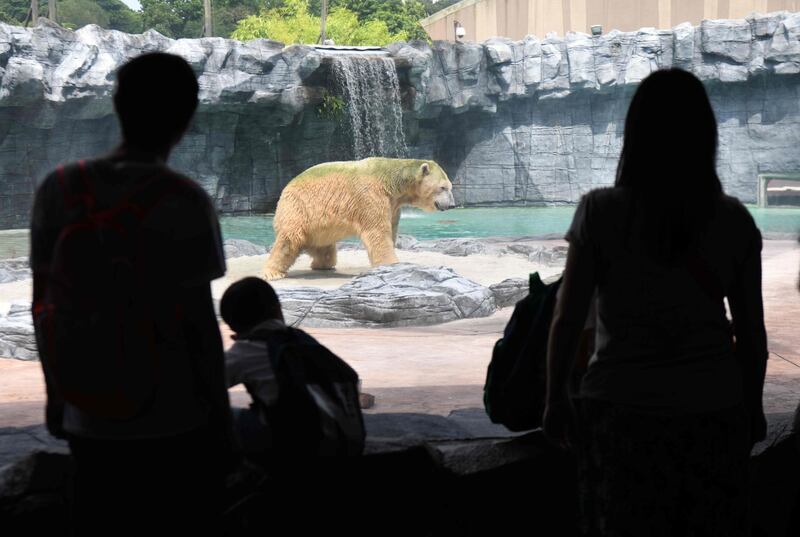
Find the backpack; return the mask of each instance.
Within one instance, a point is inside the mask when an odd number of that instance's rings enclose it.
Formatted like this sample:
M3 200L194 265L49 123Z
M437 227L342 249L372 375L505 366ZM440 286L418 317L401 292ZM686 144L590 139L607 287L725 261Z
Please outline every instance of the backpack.
M84 161L79 161L77 173L67 174L62 166L57 169L58 179L64 193L67 214L74 214L55 241L47 283L41 300L34 305L33 314L37 337L57 389L65 401L90 415L120 420L134 419L146 411L154 399L159 376L156 337L165 335L156 333L144 282L139 281L137 270L139 255L138 233L141 221L167 191L158 177L147 180L114 207L100 211L95 209L96 202L93 186Z
M549 331L555 305L556 295L561 283L561 278L551 284L544 284L537 273L531 273L529 283L529 295L518 302L501 338L495 343L484 388L484 407L492 422L504 425L511 431L524 431L540 427L545 404L547 367L546 360Z
M277 401L271 406L264 405L252 392L253 400L267 424L272 440L272 451L282 459L321 456L349 456L363 454L366 434L359 400L358 375L350 366L302 330L288 327L280 330L270 329L258 329L246 335L246 339L265 341L278 387Z

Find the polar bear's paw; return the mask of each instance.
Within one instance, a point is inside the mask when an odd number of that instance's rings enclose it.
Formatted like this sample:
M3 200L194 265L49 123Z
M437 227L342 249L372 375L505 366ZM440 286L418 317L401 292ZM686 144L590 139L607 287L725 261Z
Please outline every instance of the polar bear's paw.
M288 273L270 269L265 269L263 273L264 278L269 281L281 279L286 277Z

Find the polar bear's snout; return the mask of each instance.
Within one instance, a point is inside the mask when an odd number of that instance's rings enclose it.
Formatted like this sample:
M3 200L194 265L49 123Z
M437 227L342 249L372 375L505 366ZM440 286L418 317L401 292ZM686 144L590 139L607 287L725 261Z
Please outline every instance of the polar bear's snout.
M444 190L435 197L434 201L434 205L438 211L444 211L455 207L455 203L453 195L451 190Z

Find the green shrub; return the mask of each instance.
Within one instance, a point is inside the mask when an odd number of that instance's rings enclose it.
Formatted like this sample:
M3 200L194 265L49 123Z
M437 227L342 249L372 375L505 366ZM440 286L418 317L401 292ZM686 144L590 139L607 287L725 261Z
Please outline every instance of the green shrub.
M322 101L317 108L317 113L320 118L328 120L339 120L343 117L346 105L344 101L341 97L334 95L327 91L323 95Z

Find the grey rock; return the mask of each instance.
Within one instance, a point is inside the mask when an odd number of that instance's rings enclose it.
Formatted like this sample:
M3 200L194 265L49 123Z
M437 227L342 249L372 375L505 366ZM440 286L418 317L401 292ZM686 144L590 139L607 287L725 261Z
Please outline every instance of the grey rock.
M660 57L664 52L658 32L652 28L643 28L637 32L633 42L630 57L625 67L624 84L637 84L651 73L660 68Z
M348 241L344 242L337 243L337 249L340 251L344 251L365 250L364 245L359 241Z
M385 48L399 70L409 156L436 159L452 179L458 204L574 203L589 189L613 183L627 106L634 87L655 69L677 66L693 71L706 83L719 118L733 108L747 112L721 130L720 174L727 192L747 202L755 201L757 173L798 169L794 140L800 139L796 76L800 73L800 13L779 12L736 20L704 21L698 28L684 23L671 30L612 31L595 38L582 34L530 36L518 41L495 37L484 43L396 43ZM131 57L146 51L168 51L184 56L198 75L201 104L190 131L173 153L170 164L202 184L223 214L273 211L283 186L298 173L320 162L350 158L349 132L342 125L320 117L316 110L328 86L331 58L308 46L288 46L261 38L246 43L220 38L172 40L153 31L132 35L88 25L73 33L43 19L31 30L0 23L0 123L7 126L0 135L0 228L26 227L36 182L61 162L110 150L120 136L111 101L115 70ZM764 145L761 131L765 128L787 143ZM48 146L41 158L30 160L27 148Z
M690 23L684 22L674 28L674 43L673 56L676 66L685 66L691 63L694 59L695 29Z
M0 357L17 359L29 361L38 359L38 351L36 345L33 324L30 307L30 303L14 303L6 316L0 316Z
M765 60L778 63L792 62L796 62L800 61L800 13L795 13L785 17L780 23L772 36L769 46L765 52Z
M441 465L453 474L461 476L488 472L509 466L514 464L518 468L527 463L543 462L542 456L547 448L545 440L539 430L534 432L510 438L453 440L449 441L445 440L434 443L432 447L438 452Z
M513 59L513 55L510 44L511 40L499 38L493 38L484 42L484 45L489 62L489 66L496 67L499 65L511 63Z
M594 88L597 84L597 72L595 66L595 56L592 38L588 35L580 33L568 33L566 37L566 46L569 63L569 80L572 87L579 88Z
M467 256L473 254L483 253L486 249L485 245L481 241L471 238L455 238L451 239L445 239L437 240L418 245L417 249L423 249L440 252L446 255L457 256Z
M412 326L436 324L461 319L488 316L496 310L494 296L489 289L460 276L450 269L444 267L434 268L405 263L381 266L361 274L339 288L327 291L315 288L284 288L277 290L288 322L296 326L321 326L344 327L350 326L379 327Z
M794 434L798 435L793 426L793 421L795 414L791 412L783 412L781 413L774 413L766 414L767 428L765 439L755 444L751 451L751 456L759 455L765 451L770 447L775 445ZM800 456L800 440L798 440L798 453Z
M567 58L563 41L552 38L548 38L541 44L542 64L542 80L539 87L540 91L546 91L551 92L551 97L561 96L565 96L569 87L569 68Z
M286 322L293 326L298 326L306 321L312 308L317 304L326 293L322 289L311 287L294 287L290 288L280 288L275 290L280 300ZM313 319L308 319L306 325L313 326Z
M713 54L737 63L745 63L750 59L751 49L751 43L753 39L752 28L748 21L742 19L738 20L703 20L700 26L702 52L709 54Z
M618 80L620 64L625 45L624 34L616 30L612 31L593 41L594 47L593 62L594 60L594 74L598 89L603 89L612 87L616 85Z
M463 427L456 422L445 417L428 414L406 413L378 413L364 415L365 426L368 437L372 439L381 438L397 438L408 437L415 438L419 441L450 439L461 439L473 436L467 428Z
M12 470L9 466L23 459L41 457L45 454L59 454L68 453L67 442L51 436L44 424L24 427L0 427L0 472L0 498L12 496L20 496L32 491L43 487L30 482L27 478L30 474L29 461Z
M510 278L496 284L490 285L489 288L494 295L498 308L503 308L514 305L520 300L529 294L529 282L523 278Z
M542 72L542 57L541 42L534 36L528 35L523 42L523 82L525 86L536 86L541 82Z
M0 260L0 283L7 283L32 278L32 275L27 257L21 257L17 258L5 259Z
M231 259L246 256L256 256L265 254L268 250L265 246L259 245L243 239L226 239L224 242L224 250L226 259Z
M776 31L782 20L791 14L787 11L779 11L767 14L753 13L746 18L751 26L753 34L756 38L770 38Z
M568 251L568 247L562 246L557 246L553 247L538 247L528 254L528 259L533 262L551 266L561 266L565 263Z
M398 235L395 243L395 247L399 249L404 249L409 250L414 248L419 242L416 238L410 235L405 235L401 234Z
M471 436L478 438L495 438L519 436L525 433L516 433L512 432L502 425L492 423L484 408L465 408L451 411L448 416L448 420L457 424L469 432Z

